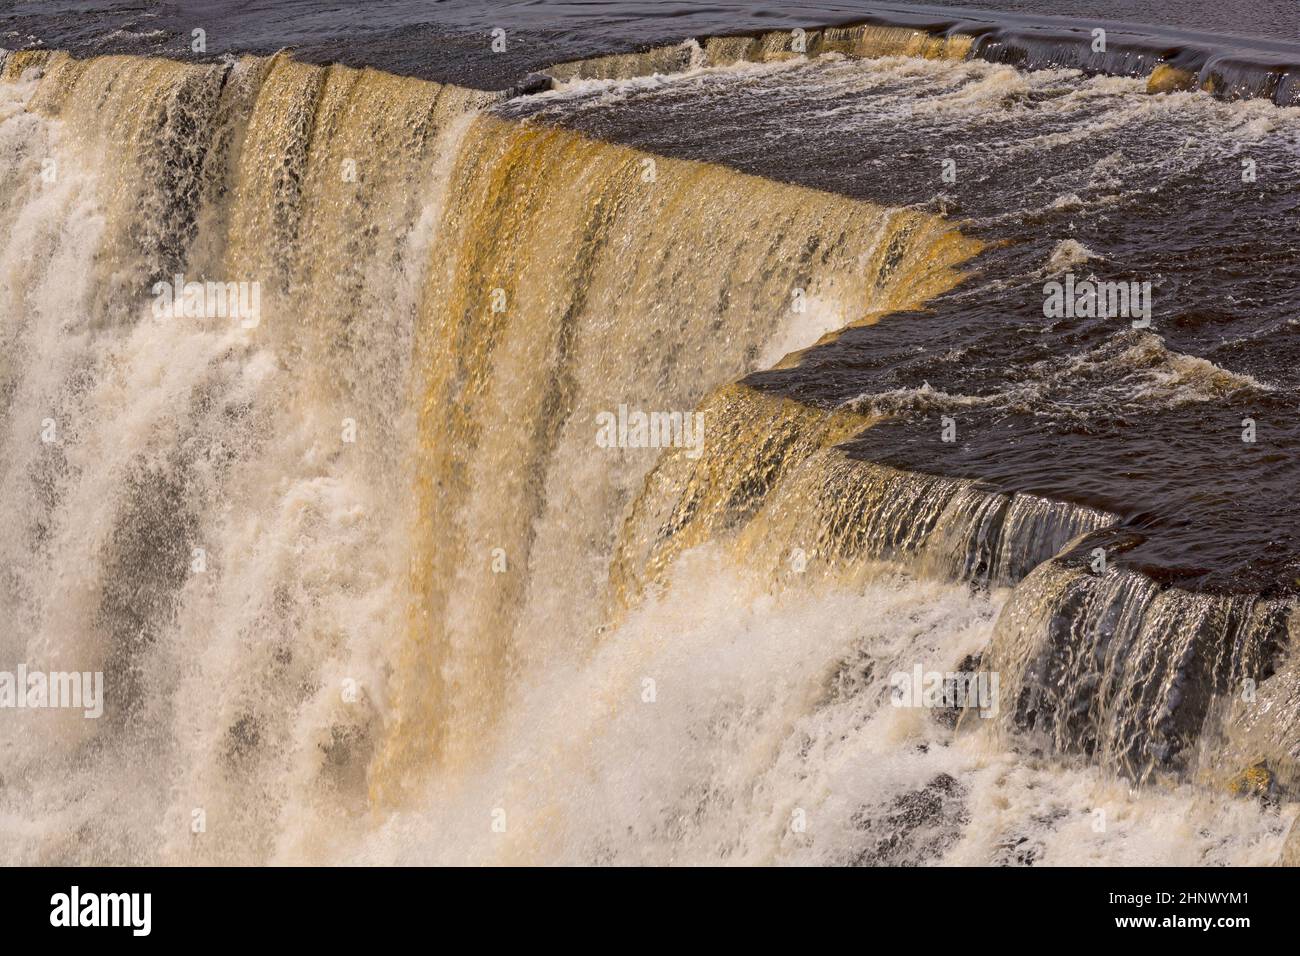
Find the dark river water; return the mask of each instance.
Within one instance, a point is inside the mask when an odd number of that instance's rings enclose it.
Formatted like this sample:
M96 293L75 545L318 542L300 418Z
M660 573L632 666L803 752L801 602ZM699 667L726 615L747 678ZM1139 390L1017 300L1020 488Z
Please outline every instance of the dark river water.
M1217 48L1245 46L1255 51L1300 40L1300 14L1293 0L1261 0L1257 2L1085 0L1064 5L1050 0L1017 0L923 4L897 0L829 0L792 4L761 0L561 2L554 0L404 0L325 2L321 0L173 0L41 0L37 2L0 2L0 47L43 45L85 52L159 53L191 58L192 30L204 29L207 56L231 52L267 53L292 46L303 60L373 66L394 72L488 88L507 88L532 71L557 62L704 36L871 20L973 28L1043 38L1070 24L1103 25L1146 39L1162 50L1189 41ZM489 34L497 28L507 31L506 50L493 52ZM1286 59L1300 60L1300 52L1291 46Z

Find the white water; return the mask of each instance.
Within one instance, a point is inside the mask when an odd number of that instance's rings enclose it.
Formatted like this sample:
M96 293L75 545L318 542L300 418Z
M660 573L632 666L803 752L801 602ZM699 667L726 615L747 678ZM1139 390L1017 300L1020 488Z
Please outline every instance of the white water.
M1 335L0 480L0 669L21 661L54 669L109 669L135 686L128 710L95 723L64 713L0 712L0 862L712 863L1272 863L1295 815L1188 786L1134 790L1090 767L1035 753L977 719L951 730L926 710L890 707L882 675L914 666L946 671L987 644L1007 593L912 578L883 566L860 578L776 582L714 545L687 550L672 562L664 589L589 635L590 606L568 615L563 586L535 596L516 647L498 718L455 766L430 766L395 807L372 794L373 754L398 722L394 675L403 668L416 508L406 495L417 412L402 410L422 266L444 212L450 161L466 122L449 122L417 183L420 208L393 242L399 261L366 262L371 288L392 292L389 308L364 341L363 408L391 411L382 442L349 449L338 442L341 412L289 330L306 330L314 314L273 298L262 323L276 333L154 317L146 306L113 324L94 303L106 280L96 265L122 224L109 221L131 178L116 165L96 165L64 121L24 110L33 83L0 84ZM759 365L843 321L837 307L815 299L808 317L746 332ZM552 512L576 510L572 490L592 486L595 461L571 455L552 480ZM633 495L650 462L614 466L608 498ZM589 577L552 564L533 586ZM603 510L574 520L580 529L609 522ZM710 375L735 375L731 365L700 361ZM59 164L54 183L39 176L45 158ZM41 442L44 419L55 420L57 440ZM190 564L201 541L207 568Z
M432 785L418 810L397 815L360 839L359 859L375 863L842 864L856 862L947 864L1268 864L1276 859L1292 816L1273 816L1243 801L1212 797L1189 788L1137 791L1092 769L1006 751L978 717L957 732L939 725L925 709L890 706L883 681L860 676L867 661L878 676L913 667L947 671L986 643L1006 592L979 595L962 586L920 582L882 568L878 579L862 590L765 594L706 548L681 558L666 596L644 604L585 662L568 662L539 675L505 723L507 744L466 777ZM895 803L945 773L955 780L958 797L932 816L917 805L901 812ZM497 810L504 812L504 833L492 829ZM653 680L654 702L646 701L646 680ZM902 835L898 845L880 849L893 835Z

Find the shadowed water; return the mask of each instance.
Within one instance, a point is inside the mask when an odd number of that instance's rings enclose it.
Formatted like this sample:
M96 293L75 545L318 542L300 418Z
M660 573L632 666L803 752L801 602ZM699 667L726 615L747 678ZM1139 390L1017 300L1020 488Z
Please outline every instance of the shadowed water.
M719 0L704 4L670 0L592 2L477 0L397 0L333 3L316 0L176 0L144 3L115 0L28 2L8 0L0 5L0 48L48 47L90 54L129 53L207 60L223 54L272 53L289 46L305 62L370 66L391 72L486 89L507 89L551 64L605 54L631 52L686 39L863 22L899 24L938 31L956 30L981 38L978 56L1031 66L1088 65L1107 72L1148 69L1157 58L1171 58L1183 65L1222 59L1225 65L1300 64L1293 5L1287 0L1231 5L1203 0L1176 0L1162 3L1091 0L1065 11L1053 0L1014 0L1010 3L967 2L939 5L896 0L822 0L794 5L752 0ZM1098 58L1087 52L1091 29L1102 26L1111 32L1113 53ZM193 50L193 30L204 30L204 51ZM493 30L505 30L504 50L492 47Z

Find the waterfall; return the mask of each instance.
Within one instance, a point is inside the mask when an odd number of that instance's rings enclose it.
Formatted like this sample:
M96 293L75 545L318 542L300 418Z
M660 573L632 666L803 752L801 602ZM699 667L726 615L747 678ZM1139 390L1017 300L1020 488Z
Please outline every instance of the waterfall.
M1129 569L1093 576L1066 559L1118 521L1096 507L860 461L840 447L882 417L855 404L828 408L768 395L741 382L849 329L915 309L958 285L985 244L942 217L746 175L720 164L669 158L501 114L503 95L277 55L195 63L37 52L7 56L0 92L0 616L0 664L105 674L103 719L49 710L7 714L0 737L0 818L12 833L5 862L135 863L365 861L922 863L1070 852L1088 818L1079 801L1149 801L1150 839L1196 797L1194 775L1217 753L1280 762L1294 724L1294 665L1284 662L1282 601L1174 592ZM975 660L1001 674L1007 704L995 722L889 707L886 676L921 662L946 671ZM555 68L559 80L783 58L792 33L721 39ZM971 38L887 26L810 30L808 52L964 58ZM1284 820L1216 805L1225 843L1170 851L1267 863L1285 838ZM1243 728L1217 723L1242 680L1255 680L1277 716ZM1024 792L1046 786L1071 808L1044 830ZM1017 740L1045 741L1059 768L1018 764ZM1134 798L1109 773L1147 781L1161 772L1168 789ZM1009 851L1030 830L1035 850Z
M621 79L707 67L722 67L742 62L763 63L803 56L814 57L829 54L866 58L892 56L912 56L929 58L962 59L970 52L974 38L958 33L934 34L924 30L884 25L861 24L796 31L780 30L748 35L718 36L632 53L601 56L559 64L547 69L546 73L559 83L585 79Z
M726 423L726 440L712 443L703 457L693 462L677 451L663 458L629 518L614 575L625 595L637 596L683 550L704 541L732 539L749 566L767 568L779 578L795 575L830 576L845 585L869 577L877 563L888 560L907 564L920 574L987 585L1011 585L1076 538L1112 524L1115 517L1093 509L1021 494L1007 495L971 482L930 476L852 460L834 445L872 423L870 416L842 411L823 412L732 385L702 405L706 415Z
M1149 93L1200 90L1225 100L1264 98L1282 107L1300 104L1300 49L1266 44L1258 50L1220 49L1221 38L1181 31L1140 35L1113 23L1111 35L1100 39L1092 22L1067 29L1058 25L984 22L973 19L916 27L881 22L703 37L668 46L656 46L639 52L596 56L550 66L541 78L560 83L596 79L626 79L744 63L767 63L831 55L859 58L906 57L949 60L978 59L1030 70L1077 69L1084 73L1147 78Z
M5 394L5 613L21 624L5 636L8 656L107 672L107 730L72 726L80 739L52 754L11 741L26 769L141 748L167 786L141 798L180 835L193 808L228 821L221 837L194 843L211 859L235 858L279 832L289 806L321 803L320 813L397 799L404 786L480 752L511 687L555 655L580 653L597 639L618 519L655 461L653 448L596 457L597 416L619 407L689 414L707 393L840 326L908 306L958 280L957 267L977 248L939 220L606 145L564 131L505 123L484 112L494 96L368 71L307 66L282 56L205 66L144 59L22 55L7 63L5 133L17 167L6 179ZM256 283L261 307L257 319L157 314L156 287ZM133 858L140 834L123 831L107 853Z
M1058 751L1087 753L1098 762L1139 779L1155 773L1194 772L1200 739L1216 733L1215 718L1235 701L1253 700L1257 691L1272 693L1274 669L1285 643L1292 602L1247 596L1217 596L1160 588L1142 575L1112 568L1101 574L1060 562L1046 562L1019 586L1001 615L984 664L1001 674L1012 705L1003 714L1005 724L1021 732L1042 734ZM1273 767L1293 774L1289 755ZM1274 712L1273 720L1290 720L1284 712ZM1207 758L1210 771L1217 754L1211 749Z

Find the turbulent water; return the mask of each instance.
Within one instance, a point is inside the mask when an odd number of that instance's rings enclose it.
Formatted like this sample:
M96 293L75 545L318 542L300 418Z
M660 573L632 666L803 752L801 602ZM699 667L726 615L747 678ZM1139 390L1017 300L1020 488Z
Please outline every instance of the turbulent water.
M555 56L531 93L362 69L287 54L178 59L22 51L6 55L0 98L0 668L104 673L105 711L0 709L0 859L7 863L304 863L1269 864L1294 858L1300 685L1289 637L1298 577L1296 313L1300 115L1272 85L1226 96L1221 61L1179 61L1181 91L1060 61L1007 65L986 36L875 25L812 32L803 51L788 30ZM1063 275L1153 282L1153 322L1043 315L1043 287ZM894 674L993 674L992 706L898 706ZM160 294L221 287L244 310L160 309Z

